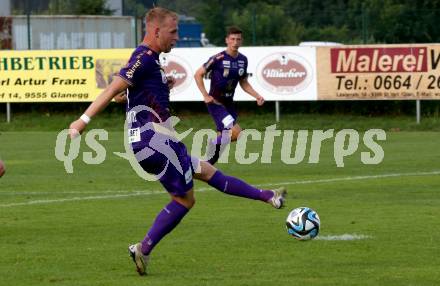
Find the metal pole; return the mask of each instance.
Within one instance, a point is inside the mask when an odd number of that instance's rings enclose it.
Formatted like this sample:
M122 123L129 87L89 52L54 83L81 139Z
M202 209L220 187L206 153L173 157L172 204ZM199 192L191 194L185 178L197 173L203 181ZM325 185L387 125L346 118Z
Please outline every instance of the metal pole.
M421 107L420 100L416 100L416 120L417 124L420 124L421 114Z
M275 108L276 118L276 122L279 122L280 120L280 108L279 101L275 101Z
M136 47L138 43L137 42L137 36L136 32L137 34L136 27L136 17L133 16L131 21L133 34L132 33L133 39L133 47Z
M136 11L134 16L135 20L134 24L135 34L135 47L139 44L138 39L138 25L137 21L138 23L137 19L138 21L137 15L137 11Z
M363 44L366 44L367 42L367 37L368 39L367 32L367 20L368 20L366 12L366 6L364 2L362 5L362 32Z
M6 117L7 123L10 123L11 119L11 107L9 102L7 102L6 105Z
M254 47L256 44L256 14L255 7L253 7L252 14L252 43Z
M30 5L29 0L27 0L26 5L26 10L27 18L26 16L27 22L27 28L28 46L28 50L31 50L32 45L31 44L31 31L30 14Z

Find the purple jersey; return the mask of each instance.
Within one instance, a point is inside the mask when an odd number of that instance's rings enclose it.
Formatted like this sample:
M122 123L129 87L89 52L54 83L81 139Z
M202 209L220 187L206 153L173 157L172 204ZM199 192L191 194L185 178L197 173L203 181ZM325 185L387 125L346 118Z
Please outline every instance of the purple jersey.
M139 163L144 170L159 177L160 183L173 195L183 195L193 187L192 175L194 172L192 167L193 159L188 155L186 147L182 142L174 140L168 135L156 130L157 123L165 122L170 118L169 103L169 89L165 72L160 66L159 55L145 45L139 45L133 53L126 66L120 70L119 76L129 84L127 96L127 108L128 140ZM199 162L194 158L194 165Z
M169 106L169 95L170 93L165 73L160 64L159 59L159 55L154 51L144 45L139 45L133 53L126 66L119 71L119 76L126 81L129 85L127 97L127 113L135 107L144 105L150 107L157 115L150 112L140 112L136 114L135 120L132 120L132 127L138 127L143 126L147 123L165 121L170 117Z
M212 57L204 64L206 71L210 73L211 81L209 94L222 104L229 105L232 103L236 87L239 81L247 76L247 70L248 62L246 57L240 53L239 53L237 57L233 57L228 54L224 51Z

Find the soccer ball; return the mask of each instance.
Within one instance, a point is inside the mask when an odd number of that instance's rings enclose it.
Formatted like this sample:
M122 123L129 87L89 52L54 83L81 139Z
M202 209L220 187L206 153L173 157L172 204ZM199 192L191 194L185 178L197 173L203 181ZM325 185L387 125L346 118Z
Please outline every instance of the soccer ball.
M297 240L309 240L314 238L318 235L320 227L320 219L318 215L315 211L310 208L306 207L300 207L291 211L288 216L286 220L286 224L287 232Z

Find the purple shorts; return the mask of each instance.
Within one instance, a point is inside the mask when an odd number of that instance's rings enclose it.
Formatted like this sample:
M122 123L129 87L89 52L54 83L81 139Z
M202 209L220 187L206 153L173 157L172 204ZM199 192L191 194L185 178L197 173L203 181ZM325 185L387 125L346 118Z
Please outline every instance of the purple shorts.
M132 149L141 167L147 172L157 176L160 182L169 193L176 196L184 196L187 192L193 188L193 176L196 167L199 163L198 159L189 155L185 145L181 142L177 142L168 139L168 136L157 133L148 131L150 134L146 137L152 138L152 134L158 135L164 144L160 146L156 144L151 144L151 140L141 149ZM142 153L147 155L142 156Z
M238 117L238 115L235 109L232 105L225 106L220 104L214 103L208 103L207 106L209 112L212 117L213 118L216 125L217 131L221 131L227 129L231 129L236 122Z

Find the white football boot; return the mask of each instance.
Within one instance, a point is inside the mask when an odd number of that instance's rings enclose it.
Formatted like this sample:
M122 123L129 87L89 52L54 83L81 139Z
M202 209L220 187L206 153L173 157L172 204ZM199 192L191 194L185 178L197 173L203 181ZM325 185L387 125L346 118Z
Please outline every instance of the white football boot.
M135 243L137 244L130 245L128 249L130 257L132 258L134 263L135 263L137 272L141 275L146 275L147 273L147 266L149 258L149 255L144 255L141 251L141 243Z
M267 201L270 204L275 208L278 209L280 209L284 207L287 193L286 189L283 187L277 189L271 190L274 194L272 198Z

